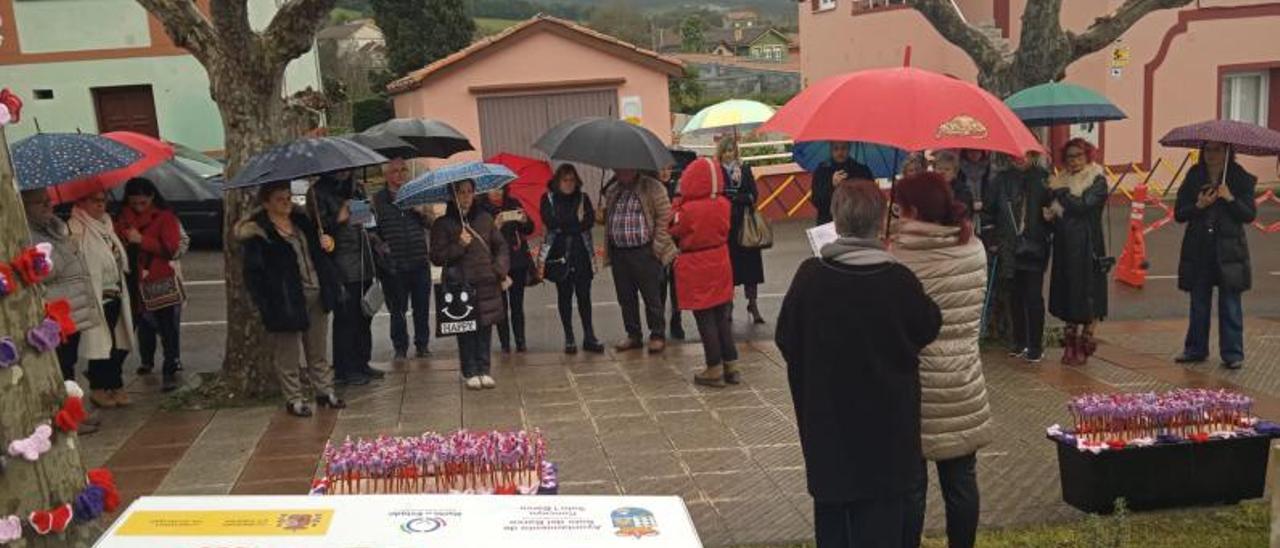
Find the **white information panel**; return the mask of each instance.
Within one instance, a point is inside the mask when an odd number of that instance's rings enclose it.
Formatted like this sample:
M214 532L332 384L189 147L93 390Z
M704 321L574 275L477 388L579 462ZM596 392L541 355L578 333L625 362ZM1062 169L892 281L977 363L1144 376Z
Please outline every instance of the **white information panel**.
M209 497L143 497L132 504L95 545L99 548L196 548L219 547L254 548L464 548L593 548L626 547L702 548L684 503L679 497L419 495L372 495L368 496L231 496Z

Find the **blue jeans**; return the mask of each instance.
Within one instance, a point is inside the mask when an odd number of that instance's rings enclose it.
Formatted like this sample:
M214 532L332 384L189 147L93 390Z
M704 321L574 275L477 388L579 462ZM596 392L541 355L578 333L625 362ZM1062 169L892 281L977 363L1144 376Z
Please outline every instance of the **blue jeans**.
M424 265L418 268L394 273L384 280L384 292L386 303L391 315L390 326L390 334L394 350L398 353L407 353L409 342L406 313L412 305L413 313L414 335L414 345L417 350L424 351L428 349L431 331L429 320L430 314L431 274L429 267Z
M1225 362L1240 362L1244 361L1243 314L1241 292L1222 289L1218 287L1219 335L1220 358ZM1184 347L1185 354L1190 357L1202 359L1208 357L1213 294L1215 285L1211 282L1197 283L1190 293L1190 320Z

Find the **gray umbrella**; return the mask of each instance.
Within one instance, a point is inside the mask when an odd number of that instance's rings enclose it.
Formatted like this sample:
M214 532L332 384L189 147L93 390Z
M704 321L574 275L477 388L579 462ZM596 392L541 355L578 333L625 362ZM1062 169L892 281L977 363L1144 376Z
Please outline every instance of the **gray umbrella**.
M459 152L475 150L468 139L459 131L446 123L436 120L417 118L396 118L371 127L362 133L369 135L389 134L407 142L417 150L416 157L439 158L447 158Z
M389 158L412 158L420 156L415 147L406 141L388 133L374 133L370 134L358 133L351 133L341 137L347 139L367 147Z
M226 188L232 189L262 185L282 181L288 181L333 172L353 169L386 163L388 158L360 144L338 137L319 137L302 139L275 147L250 159Z
M666 144L647 129L618 119L603 117L586 117L566 121L548 131L534 144L534 148L543 151L553 160L578 162L608 169L635 169L656 171L676 163Z

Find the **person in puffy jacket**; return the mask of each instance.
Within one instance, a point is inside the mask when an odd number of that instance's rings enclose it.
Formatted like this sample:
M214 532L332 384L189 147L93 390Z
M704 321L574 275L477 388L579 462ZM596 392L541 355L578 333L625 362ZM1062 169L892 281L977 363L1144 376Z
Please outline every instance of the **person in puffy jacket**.
M706 369L694 376L694 383L718 388L741 382L736 365L738 356L732 335L731 320L734 275L729 253L730 214L731 204L723 195L725 182L722 169L710 159L701 158L688 165L681 179L682 194L673 208L673 219L670 231L680 252L676 259L674 269L680 307L693 312L705 352Z
M173 391L179 386L176 377L180 366L181 280L174 265L182 244L182 232L180 222L151 180L136 178L127 182L124 191L126 206L115 219L115 229L120 240L125 242L132 265L129 283L141 363L138 374L148 374L153 370L157 335L163 347L162 391ZM170 288L178 292L175 297L147 303L144 287Z
M954 195L946 180L937 173L925 173L904 179L895 185L895 197L903 218L892 241L892 252L899 262L915 273L926 293L941 308L942 326L938 338L921 351L919 372L921 389L921 438L924 460L935 462L946 508L946 526L949 546L955 548L974 547L979 515L979 495L976 477L976 452L991 441L993 436L989 406L979 350L979 332L987 282L986 255L983 245L975 236L967 208ZM918 547L925 517L927 476L923 474L914 494L915 512L908 520L909 531L904 541Z

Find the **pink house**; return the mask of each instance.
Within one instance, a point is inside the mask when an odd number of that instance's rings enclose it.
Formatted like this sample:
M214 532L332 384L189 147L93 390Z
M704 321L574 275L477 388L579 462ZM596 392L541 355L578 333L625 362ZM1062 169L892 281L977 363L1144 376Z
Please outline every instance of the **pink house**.
M668 88L669 78L684 74L681 61L646 50L564 20L539 15L405 76L389 85L397 117L429 117L447 122L469 137L480 151L451 157L450 162L491 157L502 152L539 157L543 156L530 147L546 130L566 119L584 116L611 116L630 120L646 127L668 143L672 136Z
M1069 66L1065 80L1102 92L1130 117L1126 120L1091 127L1074 126L1053 131L1052 144L1062 143L1069 135L1090 138L1103 149L1106 163L1113 166L1150 165L1163 157L1164 165L1153 179L1163 186L1171 177L1187 151L1160 147L1158 138L1173 127L1216 117L1244 120L1280 130L1280 2L1273 1L1198 0L1184 8L1154 12L1136 24L1114 44ZM905 5L904 0L803 0L798 3L801 44L801 67L806 83L850 71L901 64L905 47L912 46L912 65L972 80L977 70L963 51L945 41L920 14ZM954 4L969 23L1016 48L1021 30L1021 17L1028 0L955 0ZM1122 0L1073 0L1061 3L1064 28L1082 31L1098 16L1113 11ZM1276 159L1241 159L1247 168L1265 181L1277 178Z

